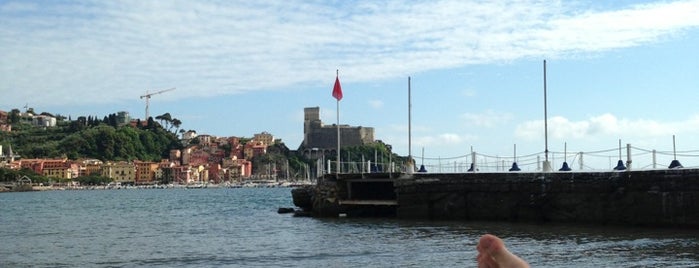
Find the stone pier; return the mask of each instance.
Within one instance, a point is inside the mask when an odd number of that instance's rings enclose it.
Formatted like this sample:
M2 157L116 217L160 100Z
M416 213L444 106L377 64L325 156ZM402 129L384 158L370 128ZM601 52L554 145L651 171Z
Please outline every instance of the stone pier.
M394 217L410 219L519 221L526 222L549 222L699 228L699 169L670 169L659 170L611 172L552 172L548 173L526 172L482 173L418 173L410 175L404 174L333 174L325 177L311 190L312 202L306 202L304 209L311 211L314 216L325 217L336 217L340 215ZM295 203L298 195L294 195Z

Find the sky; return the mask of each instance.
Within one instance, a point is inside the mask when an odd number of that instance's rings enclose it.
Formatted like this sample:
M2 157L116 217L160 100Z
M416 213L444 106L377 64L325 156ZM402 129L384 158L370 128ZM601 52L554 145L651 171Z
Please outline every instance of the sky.
M208 135L250 137L265 130L283 141L291 149L297 149L303 138L303 107L319 107L324 124L337 124L338 103L330 94L338 71L344 96L339 103L340 124L375 128L375 138L391 145L396 154L414 156L433 171L459 170L472 161L471 152L477 153L476 163L484 169L508 169L514 161L524 170L536 170L545 157L545 148L555 170L564 160L577 169L610 169L620 158L627 162L629 143L633 168L666 167L675 156L686 167L699 167L699 15L699 1L472 1L468 0L406 1L0 1L0 110L31 109L66 116L99 116L127 110L133 118L145 117L144 93L176 88L150 98L150 116L168 113L182 121L182 128Z

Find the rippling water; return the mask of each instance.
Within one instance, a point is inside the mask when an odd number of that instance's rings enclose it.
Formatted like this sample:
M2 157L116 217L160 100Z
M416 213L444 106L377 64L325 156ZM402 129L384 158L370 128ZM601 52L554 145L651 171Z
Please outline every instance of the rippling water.
M699 267L699 230L685 230L558 225L541 225L475 222L406 221L391 219L326 219L298 218L275 212L280 207L293 207L289 188L239 188L235 189L155 189L33 192L0 194L0 267L216 267L475 267L475 244L482 233L489 232L503 237L511 249L537 267Z

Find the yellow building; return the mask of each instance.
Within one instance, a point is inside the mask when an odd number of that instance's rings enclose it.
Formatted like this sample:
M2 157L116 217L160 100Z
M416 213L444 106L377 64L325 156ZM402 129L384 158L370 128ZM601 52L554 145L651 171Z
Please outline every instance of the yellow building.
M135 184L136 180L136 166L132 163L126 163L128 162L109 162L102 166L102 176L110 178L116 183L129 184Z
M41 170L41 174L46 177L50 178L67 179L71 179L77 177L79 172L77 165L69 162L65 159L43 159L41 162L42 166Z
M263 133L254 134L254 138L252 138L256 141L262 142L263 144L268 146L274 144L274 136L271 134L267 132L261 132Z
M79 176L89 176L93 174L101 174L101 170L102 168L103 162L97 159L85 159L78 162L79 174Z

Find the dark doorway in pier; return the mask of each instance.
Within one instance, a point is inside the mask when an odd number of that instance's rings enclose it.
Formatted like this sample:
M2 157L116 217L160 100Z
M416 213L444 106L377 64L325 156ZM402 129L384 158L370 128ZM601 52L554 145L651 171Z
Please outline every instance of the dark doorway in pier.
M348 182L349 189L348 194L348 199L355 200L396 200L397 197L395 191L394 186L392 181L376 181L364 182L356 181L354 182Z
M392 180L369 180L363 179L361 180L347 182L347 199L339 201L349 217L396 217L397 197Z

